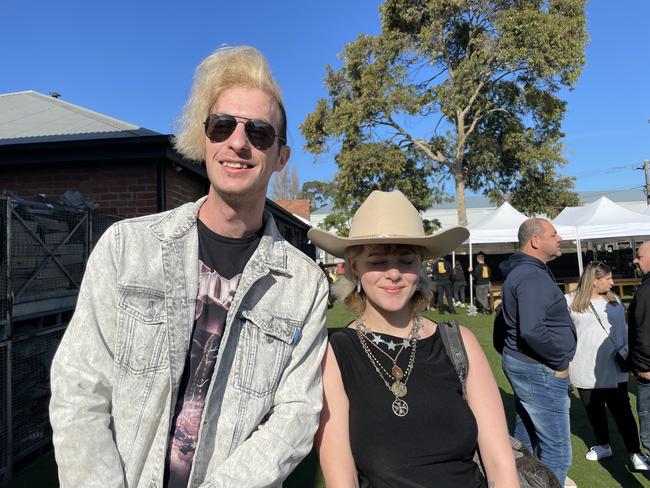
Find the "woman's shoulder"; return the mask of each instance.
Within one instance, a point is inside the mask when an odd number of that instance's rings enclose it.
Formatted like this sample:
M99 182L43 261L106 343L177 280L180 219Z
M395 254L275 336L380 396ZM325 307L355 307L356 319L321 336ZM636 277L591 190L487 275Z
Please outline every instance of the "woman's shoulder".
M343 327L336 329L329 334L329 340L330 344L334 347L345 347L349 345L356 334L356 330L347 325Z

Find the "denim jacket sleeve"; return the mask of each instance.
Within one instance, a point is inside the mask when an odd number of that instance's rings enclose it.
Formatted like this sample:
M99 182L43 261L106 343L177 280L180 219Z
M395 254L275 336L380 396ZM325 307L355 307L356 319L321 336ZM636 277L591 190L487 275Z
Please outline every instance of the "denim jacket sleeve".
M320 366L327 340L325 317L327 309L328 285L323 276L312 306L302 330L302 336L292 353L291 359L282 375L269 413L258 429L231 454L220 466L208 473L207 481L199 486L207 488L232 488L245 486L249 488L278 487L311 449L322 406L322 382Z
M53 440L61 487L89 487L116 488L125 486L124 468L113 437L111 411L113 352L117 303L116 268L111 247L115 242L116 227L114 225L103 235L90 257L83 279L75 312L53 360L51 371L51 384L50 419L53 431Z

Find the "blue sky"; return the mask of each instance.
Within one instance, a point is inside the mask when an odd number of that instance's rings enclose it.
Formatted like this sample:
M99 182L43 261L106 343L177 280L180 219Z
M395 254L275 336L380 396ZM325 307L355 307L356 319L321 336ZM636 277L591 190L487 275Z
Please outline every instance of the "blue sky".
M283 89L289 120L289 142L293 149L292 162L301 181L331 179L336 169L331 155L322 157L314 164L312 156L302 152L303 140L298 126L314 107L317 99L326 95L323 82L325 64L338 65L338 53L361 32L375 34L379 32L378 0L281 1L209 2L202 0L187 2L114 0L110 2L77 1L3 0L0 4L0 93L30 90L61 93L64 100L163 133L171 133L190 88L194 67L220 45L251 44L265 53ZM647 25L650 14L650 3L646 0L622 0L618 2L592 0L587 7L589 39L587 63L575 90L563 94L569 105L564 124L567 166L561 172L577 177L576 190L639 188L644 182L642 171L633 169L650 157L650 42Z

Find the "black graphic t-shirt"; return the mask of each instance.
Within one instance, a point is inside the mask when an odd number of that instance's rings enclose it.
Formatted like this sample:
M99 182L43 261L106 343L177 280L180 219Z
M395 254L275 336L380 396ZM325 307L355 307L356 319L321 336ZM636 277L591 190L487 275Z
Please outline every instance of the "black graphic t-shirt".
M199 242L199 280L192 342L185 365L173 419L166 463L165 486L169 488L186 488L192 464L206 396L211 381L228 310L233 299L243 270L259 243L263 229L251 236L240 239L227 238L213 232L199 220L197 221Z

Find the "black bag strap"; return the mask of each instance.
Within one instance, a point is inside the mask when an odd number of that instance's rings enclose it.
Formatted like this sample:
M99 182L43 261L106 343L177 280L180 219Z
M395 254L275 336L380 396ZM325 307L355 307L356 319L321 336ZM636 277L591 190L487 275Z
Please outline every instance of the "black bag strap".
M620 348L615 342L613 338L611 336L611 332L608 332L603 323L599 315L595 309L595 308L591 302L589 302L589 306L592 312L596 318L601 327L605 333L607 338L611 342L614 347L615 352L618 352Z
M462 385L463 397L467 399L466 388L466 384L468 372L468 359L466 350L461 336L459 324L456 320L449 320L438 325L439 332L446 352L452 363Z

